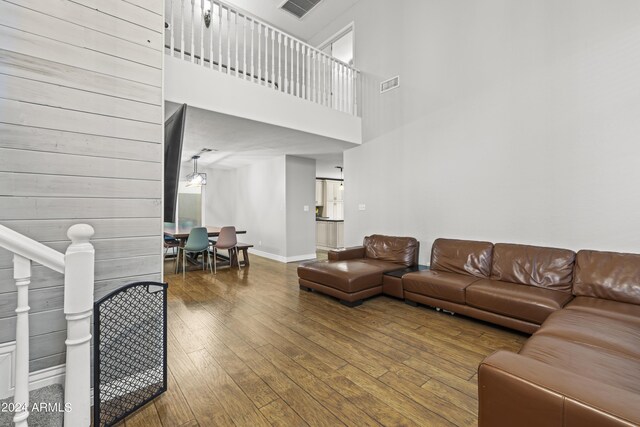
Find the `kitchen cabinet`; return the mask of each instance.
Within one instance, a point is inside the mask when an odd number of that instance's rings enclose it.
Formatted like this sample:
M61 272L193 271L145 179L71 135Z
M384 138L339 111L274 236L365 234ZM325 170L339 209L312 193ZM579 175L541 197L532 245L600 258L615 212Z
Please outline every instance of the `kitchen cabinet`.
M325 204L325 181L323 180L316 180L315 201L315 205L318 206L324 206Z
M321 249L334 249L344 247L344 221L334 221L316 220L316 246Z

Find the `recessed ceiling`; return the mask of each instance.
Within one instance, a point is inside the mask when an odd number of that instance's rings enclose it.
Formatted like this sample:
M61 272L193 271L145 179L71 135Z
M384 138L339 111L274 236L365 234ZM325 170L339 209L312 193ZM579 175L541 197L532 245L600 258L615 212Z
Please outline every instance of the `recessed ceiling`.
M206 148L214 151L202 153L198 162L199 166L231 169L244 166L254 162L288 154L320 160L334 155L334 159L341 158L341 152L358 145L352 143L291 129L188 106L183 145L182 160L184 166L189 167L191 157ZM178 109L179 104L165 102L165 119L170 116Z

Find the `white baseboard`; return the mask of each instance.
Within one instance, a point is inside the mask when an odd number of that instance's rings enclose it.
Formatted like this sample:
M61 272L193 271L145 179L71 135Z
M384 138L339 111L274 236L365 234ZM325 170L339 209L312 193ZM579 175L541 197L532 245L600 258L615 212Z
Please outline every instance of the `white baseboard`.
M305 260L316 259L316 253L309 254L289 257L285 257L283 256L261 251L251 248L249 248L249 253L258 256L273 260L284 263L295 262Z
M14 373L15 369L15 341L0 344L0 399L4 399L13 396L15 385L15 378ZM34 390L54 384L63 384L65 375L65 366L64 364L29 373L29 390Z

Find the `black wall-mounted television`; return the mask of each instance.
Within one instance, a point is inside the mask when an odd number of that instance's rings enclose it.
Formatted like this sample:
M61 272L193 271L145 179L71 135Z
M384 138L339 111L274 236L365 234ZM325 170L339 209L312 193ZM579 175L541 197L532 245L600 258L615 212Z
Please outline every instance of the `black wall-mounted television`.
M176 212L180 169L184 132L186 120L187 105L183 103L174 114L165 121L164 135L165 139L164 166L164 222L176 222Z

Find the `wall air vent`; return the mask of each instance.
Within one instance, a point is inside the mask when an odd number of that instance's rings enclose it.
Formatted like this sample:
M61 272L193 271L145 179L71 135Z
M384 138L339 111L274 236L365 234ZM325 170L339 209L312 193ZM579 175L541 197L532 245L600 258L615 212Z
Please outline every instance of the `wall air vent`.
M292 14L300 19L308 13L316 6L322 1L320 0L286 0L281 3L279 7L284 10Z
M395 76L395 77L389 79L382 82L381 81L380 88L380 93L383 93L399 87L399 76Z

